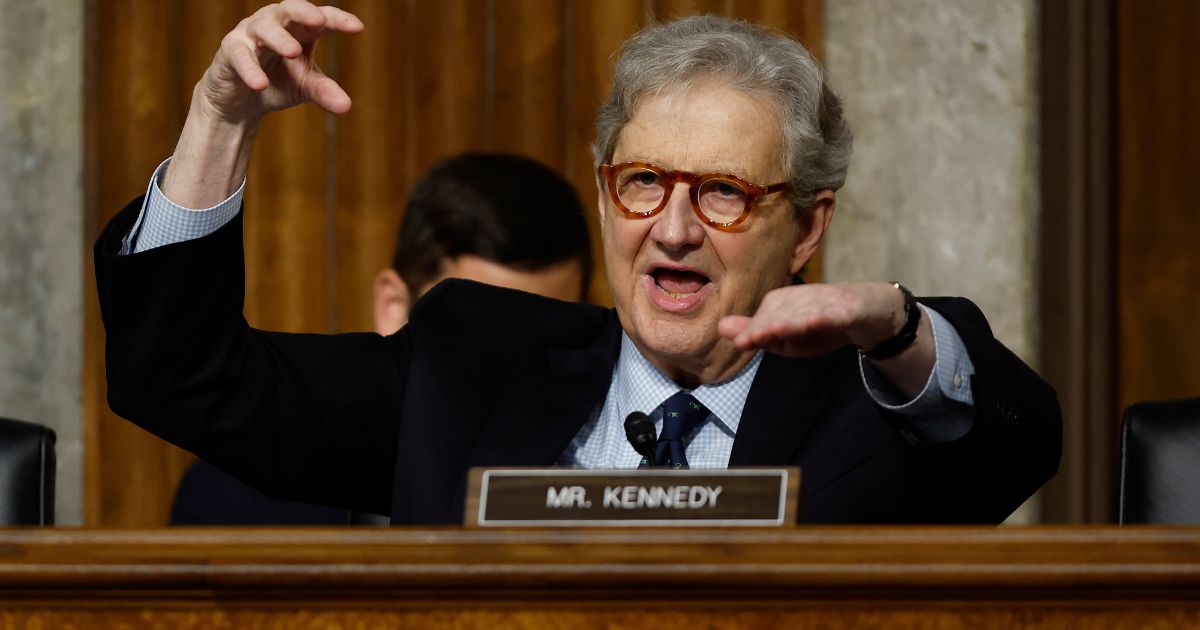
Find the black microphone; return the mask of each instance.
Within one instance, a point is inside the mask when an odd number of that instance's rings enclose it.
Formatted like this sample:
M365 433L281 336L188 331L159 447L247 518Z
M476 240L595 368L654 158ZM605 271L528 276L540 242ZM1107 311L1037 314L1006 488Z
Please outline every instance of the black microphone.
M657 438L654 424L650 417L644 413L636 411L627 416L624 422L626 437L635 450L645 458L651 468L657 466L656 457Z

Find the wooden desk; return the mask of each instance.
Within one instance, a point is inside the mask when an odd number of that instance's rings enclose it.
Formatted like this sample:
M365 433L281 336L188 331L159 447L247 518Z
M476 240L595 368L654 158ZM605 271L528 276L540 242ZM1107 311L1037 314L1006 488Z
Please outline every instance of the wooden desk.
M365 628L370 627L479 628L731 628L756 627L821 628L1033 628L1200 627L1200 528L1032 528L1028 529L843 527L744 531L621 530L617 531L406 529L348 529L0 530L0 628L85 627L166 628Z

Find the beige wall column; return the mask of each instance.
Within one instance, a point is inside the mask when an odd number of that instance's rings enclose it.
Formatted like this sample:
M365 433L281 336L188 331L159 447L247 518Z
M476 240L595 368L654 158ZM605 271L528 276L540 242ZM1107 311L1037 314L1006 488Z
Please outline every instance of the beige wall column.
M58 434L57 519L60 524L82 523L82 481L81 398L83 225L82 186L83 127L82 92L83 1L79 0L0 0L0 255L0 415L49 425Z
M904 0L838 0L826 2L825 58L832 83L846 99L846 113L856 137L855 153L825 249L825 273L827 280L898 279L921 295L966 295L986 312L997 336L1030 364L1037 366L1038 331L1037 266L1039 214L1037 72L1037 18L1034 0Z

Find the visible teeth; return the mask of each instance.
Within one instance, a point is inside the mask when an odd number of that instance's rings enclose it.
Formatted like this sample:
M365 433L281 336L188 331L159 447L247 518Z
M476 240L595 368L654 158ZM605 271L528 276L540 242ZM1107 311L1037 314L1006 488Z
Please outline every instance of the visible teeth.
M656 284L657 288L664 293L672 297L677 299L681 299L692 294L690 293L678 293L672 292Z

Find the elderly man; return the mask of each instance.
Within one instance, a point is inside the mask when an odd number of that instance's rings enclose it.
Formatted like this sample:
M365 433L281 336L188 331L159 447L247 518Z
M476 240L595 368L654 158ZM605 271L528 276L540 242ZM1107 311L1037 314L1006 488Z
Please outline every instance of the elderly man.
M1061 418L1053 390L993 338L981 313L965 299L915 299L903 286L883 282L813 285L793 282L828 227L850 155L851 135L818 65L799 43L749 24L713 17L691 18L648 28L625 43L610 94L598 117L595 151L604 258L616 310L576 305L461 281L442 282L418 303L407 326L394 335L283 335L249 329L242 318L240 190L256 129L266 113L308 101L337 114L350 108L349 96L311 62L312 44L325 32L357 33L363 24L345 11L291 0L259 10L229 34L194 92L191 110L167 173L156 174L146 201L136 200L115 219L97 244L97 274L108 341L109 399L117 413L276 495L389 514L395 523L461 522L466 469L475 465L637 467L641 458L624 440L621 422L632 411L648 412L660 428L660 459L673 466L798 465L804 470L803 517L812 522L998 522L1055 472L1061 448Z

